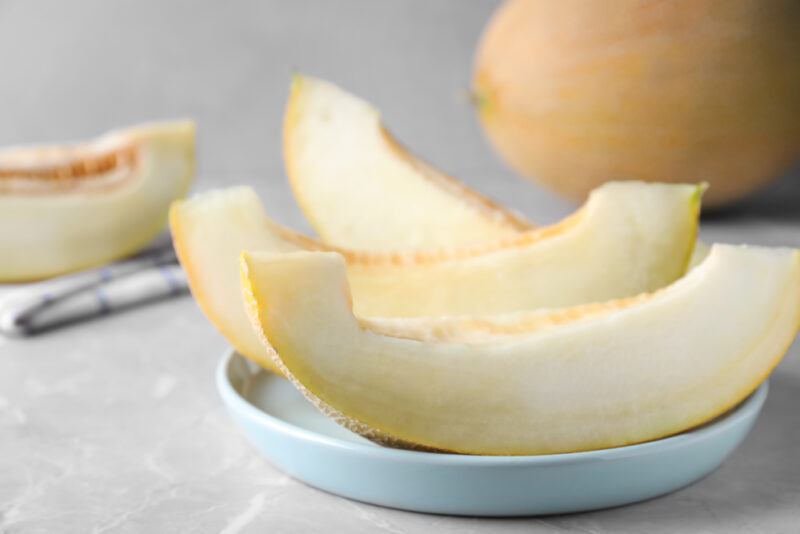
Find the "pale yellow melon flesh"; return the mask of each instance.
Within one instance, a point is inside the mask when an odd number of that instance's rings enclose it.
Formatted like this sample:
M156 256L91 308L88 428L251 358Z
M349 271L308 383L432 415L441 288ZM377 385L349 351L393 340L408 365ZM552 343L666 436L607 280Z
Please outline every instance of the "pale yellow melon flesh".
M304 213L324 242L337 246L352 249L380 251L458 247L512 236L533 229L533 224L421 160L402 147L382 125L379 111L369 103L326 81L302 75L294 75L284 126L284 150L286 167L294 193ZM700 263L708 247L700 242L691 264Z
M402 317L462 314L492 314L546 307L562 307L629 296L663 287L683 275L695 240L701 187L648 184L608 184L595 191L582 209L555 226L529 231L495 243L434 255L416 254L414 262L398 256L399 267L390 265L378 271L374 258L346 253L356 312L363 316Z
M286 167L294 193L304 213L324 242L337 246L365 250L394 250L458 246L505 237L532 228L527 221L420 160L400 145L382 125L379 112L370 104L328 82L307 76L294 75L284 126L284 150Z
M238 256L244 250L260 250L277 252L303 250L303 248L284 236L280 228L268 218L258 197L250 187L241 187L207 192L173 204L170 211L170 226L175 249L188 279L192 294L200 308L237 351L267 369L276 371L268 348L260 343L246 316L239 288Z
M765 379L794 340L800 321L800 256L796 250L720 246L716 246L704 263L667 288L647 296L601 306L557 312L550 324L535 324L514 333L487 332L483 336L462 340L457 331L471 332L475 329L461 318L452 318L455 339L434 341L414 337L422 319L404 336L398 320L390 333L380 330L380 321L359 321L352 313L344 257L331 252L257 253L243 255L243 279L248 311L265 345L275 347L275 362L312 402L345 426L372 439L386 443L475 454L516 455L558 453L621 446L674 434L708 421L739 403Z
M0 152L0 256L0 282L16 282L47 277L103 263L132 253L152 240L165 226L170 202L186 194L195 170L194 125L190 122L170 122L145 125L112 132L88 143L62 146L9 148Z
M711 250L711 246L706 243L702 241L698 240L695 244L692 254L690 258L688 269L692 269L697 266L701 264L705 259Z
M393 253L358 252L336 249L347 257L357 311L364 316L414 316L501 313L545 307L558 307L633 295L667 285L684 273L696 232L700 188L693 186L663 186L628 183L621 185L610 184L597 191L584 208L557 226L523 233L512 239L478 247L425 252ZM205 194L173 204L170 218L174 244L187 274L194 297L207 316L240 352L269 369L271 357L256 337L244 311L239 288L239 254L244 250L280 251L333 249L276 224L268 217L256 194L248 187L239 187Z

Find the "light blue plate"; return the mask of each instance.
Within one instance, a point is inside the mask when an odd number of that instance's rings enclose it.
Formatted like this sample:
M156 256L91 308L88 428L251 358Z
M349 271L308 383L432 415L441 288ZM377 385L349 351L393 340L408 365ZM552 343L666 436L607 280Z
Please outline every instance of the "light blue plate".
M741 442L751 429L766 399L768 388L766 383L735 409L707 425L679 435L643 444L588 452L540 456L508 457L474 456L406 451L378 446L346 430L321 414L285 380L257 369L241 356L232 352L225 355L218 369L217 383L220 394L232 417L258 449L271 463L293 477L310 485L345 497L379 505L422 512L477 516L519 516L584 511L626 504L659 496L695 482L717 468Z

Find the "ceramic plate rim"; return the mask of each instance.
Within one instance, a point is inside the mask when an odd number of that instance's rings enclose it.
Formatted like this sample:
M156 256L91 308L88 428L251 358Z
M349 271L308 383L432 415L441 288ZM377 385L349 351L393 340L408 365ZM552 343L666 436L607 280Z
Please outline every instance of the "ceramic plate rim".
M619 447L578 452L543 455L508 456L468 455L405 450L362 444L324 435L295 425L271 415L254 405L237 391L229 379L229 369L237 358L249 363L248 359L232 349L228 349L216 368L216 383L218 391L226 405L255 420L262 426L267 426L279 432L291 434L301 439L336 448L393 461L426 462L451 465L488 466L538 465L545 466L573 464L601 460L616 460L643 455L665 448L684 446L720 432L759 411L765 402L769 388L768 381L764 382L742 402L713 422L682 433L652 441Z

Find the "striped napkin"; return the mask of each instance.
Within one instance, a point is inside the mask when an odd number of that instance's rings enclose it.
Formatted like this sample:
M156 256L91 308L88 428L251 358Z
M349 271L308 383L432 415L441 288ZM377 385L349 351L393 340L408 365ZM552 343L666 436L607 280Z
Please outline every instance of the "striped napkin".
M133 306L182 294L188 290L185 274L179 266L171 243L141 253L129 259L104 266L32 284L23 285L0 297L0 333L18 336L31 335L56 326L104 315Z

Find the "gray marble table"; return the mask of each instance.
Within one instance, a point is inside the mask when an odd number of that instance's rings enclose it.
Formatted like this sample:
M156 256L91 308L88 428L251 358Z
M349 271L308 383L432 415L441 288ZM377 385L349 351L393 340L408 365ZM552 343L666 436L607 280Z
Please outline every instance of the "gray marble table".
M98 532L365 532L418 533L441 532L794 533L800 526L800 346L795 346L773 376L770 397L750 438L718 471L693 486L660 499L608 511L543 518L492 520L421 515L351 502L301 485L270 466L247 444L225 414L214 389L213 370L226 345L187 296L26 340L0 339L0 533ZM464 97L475 40L495 2L268 1L234 2L0 0L0 144L88 137L111 127L151 118L191 115L198 120L200 170L195 190L246 182L255 185L278 220L307 230L285 184L280 153L280 122L290 69L296 68L334 80L378 103L395 133L421 154L477 188L543 222L557 220L573 207L513 176L490 154ZM800 246L800 176L796 173L739 208L704 220L705 240Z

